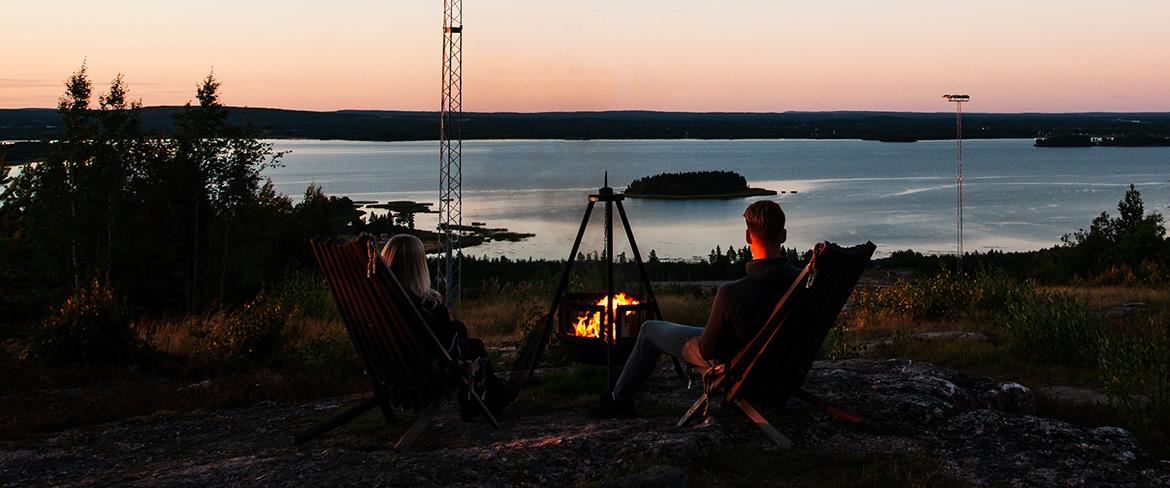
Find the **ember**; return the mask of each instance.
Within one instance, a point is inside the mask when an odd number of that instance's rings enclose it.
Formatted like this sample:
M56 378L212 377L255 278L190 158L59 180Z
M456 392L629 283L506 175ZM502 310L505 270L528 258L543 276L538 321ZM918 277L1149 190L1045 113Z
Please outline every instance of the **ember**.
M572 331L566 331L569 335L580 337L601 338L601 312L580 312L578 315ZM625 305L636 305L640 303L639 301L623 292L613 297L612 305L615 312L618 306ZM607 305L607 297L602 297L596 304L603 307ZM628 310L623 313L623 317L627 317L632 315L636 312L632 310ZM611 336L616 339L617 335L617 329L616 327L611 330ZM616 320L611 320L610 323L616 323Z

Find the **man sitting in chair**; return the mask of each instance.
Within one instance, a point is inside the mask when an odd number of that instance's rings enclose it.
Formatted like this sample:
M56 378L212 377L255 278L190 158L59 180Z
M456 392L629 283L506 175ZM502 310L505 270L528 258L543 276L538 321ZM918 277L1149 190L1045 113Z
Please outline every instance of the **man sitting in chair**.
M746 265L747 277L719 286L705 328L682 325L666 321L652 320L643 324L635 346L612 392L605 393L600 402L590 407L589 412L596 417L609 418L635 415L634 398L639 388L653 372L661 353L669 354L704 370L715 364L726 362L756 334L800 272L785 256L782 245L786 240L785 215L780 206L772 201L759 201L748 206L743 215L746 223L745 237L754 259Z

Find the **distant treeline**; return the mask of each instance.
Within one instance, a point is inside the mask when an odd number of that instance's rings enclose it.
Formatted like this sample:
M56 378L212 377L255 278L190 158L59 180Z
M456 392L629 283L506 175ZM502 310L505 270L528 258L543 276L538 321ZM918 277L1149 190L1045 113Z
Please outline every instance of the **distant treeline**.
M626 111L601 112L464 113L463 132L465 139L671 139L682 138L715 139L761 138L862 139L896 141L951 139L955 136L954 113L854 112L712 113ZM247 123L259 130L259 137L388 141L437 139L438 119L435 112L377 111L352 110L327 112L227 107L231 124ZM1027 138L1063 134L1093 134L1113 136L1135 134L1170 136L1170 113L991 114L964 113L964 135L969 138ZM61 134L65 125L53 109L0 109L0 140L35 140ZM171 133L175 130L174 117L183 111L183 106L144 107L139 114L144 130L154 133Z
M1146 212L1140 191L1132 184L1117 205L1117 217L1105 211L1090 221L1089 226L1063 236L1061 245L1035 251L1006 253L995 251L965 255L963 263L964 271L969 273L981 268L999 268L1012 275L1046 284L1084 283L1089 284L1149 284L1162 285L1170 283L1170 239L1166 239L1166 229L1163 215L1156 211ZM953 255L924 255L908 250L895 252L879 262L886 268L912 268L929 273L955 269L956 261Z
M469 255L464 257L462 268L465 295L472 296L497 290L507 290L520 283L543 282L549 293L554 289L555 281L566 268L563 260L492 258ZM746 276L746 264L753 259L748 246L737 247L729 245L726 249L718 246L710 251L705 260L661 260L653 249L643 257L646 270L653 282L726 281ZM571 291L597 291L604 281L604 258L598 251L580 252L574 262L569 286ZM623 252L615 256L615 283L619 289L634 290L641 280L634 257ZM803 265L807 255L786 247L783 252L794 264Z

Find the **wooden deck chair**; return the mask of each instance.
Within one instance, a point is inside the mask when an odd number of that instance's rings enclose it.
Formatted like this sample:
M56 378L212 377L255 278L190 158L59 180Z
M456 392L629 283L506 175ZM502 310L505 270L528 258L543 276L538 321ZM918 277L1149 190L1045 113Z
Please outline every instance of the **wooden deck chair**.
M465 364L452 357L426 324L414 302L380 258L372 238L364 234L353 240L315 239L310 242L316 261L326 278L355 349L373 386L373 398L343 412L296 437L296 444L300 445L354 419L375 407L380 407L386 422L395 422L394 407L418 411L418 417L393 447L403 451L421 434L443 400L452 397L459 387L470 388L471 380ZM500 428L496 420L478 395L470 395L477 400L483 415L494 428Z
M792 447L791 441L774 427L751 403L751 399L764 397L784 400L793 396L814 405L834 417L853 424L873 424L859 416L851 414L804 391L801 387L823 342L877 246L870 242L847 249L831 243L823 242L815 246L810 261L780 300L760 331L727 363L717 365L704 373L704 393L680 419L677 426L682 426L711 401L720 401L736 405L783 449Z

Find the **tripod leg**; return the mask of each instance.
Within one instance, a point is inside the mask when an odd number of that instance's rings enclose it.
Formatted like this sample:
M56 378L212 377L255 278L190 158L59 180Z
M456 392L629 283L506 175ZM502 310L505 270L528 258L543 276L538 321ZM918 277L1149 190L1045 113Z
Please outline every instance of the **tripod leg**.
M660 319L661 315L651 284L650 278L647 272L635 239L621 200L616 201L620 217L639 271L640 276L646 291L648 299L654 302L654 309Z
M642 259L626 213L622 201L618 200L616 203L621 220L637 266L644 289L646 290L647 298L653 303L655 318L661 320L662 314L651 285L651 281ZM677 358L672 358L673 363L676 374L681 380L686 378L684 369Z
M579 229L554 296L546 322L543 329L539 331L534 331L535 336L529 337L518 352L509 381L508 389L513 391L519 388L521 382L535 372L554 327L554 318L562 297L567 287L571 270L588 224L595 202L590 201L587 206Z

